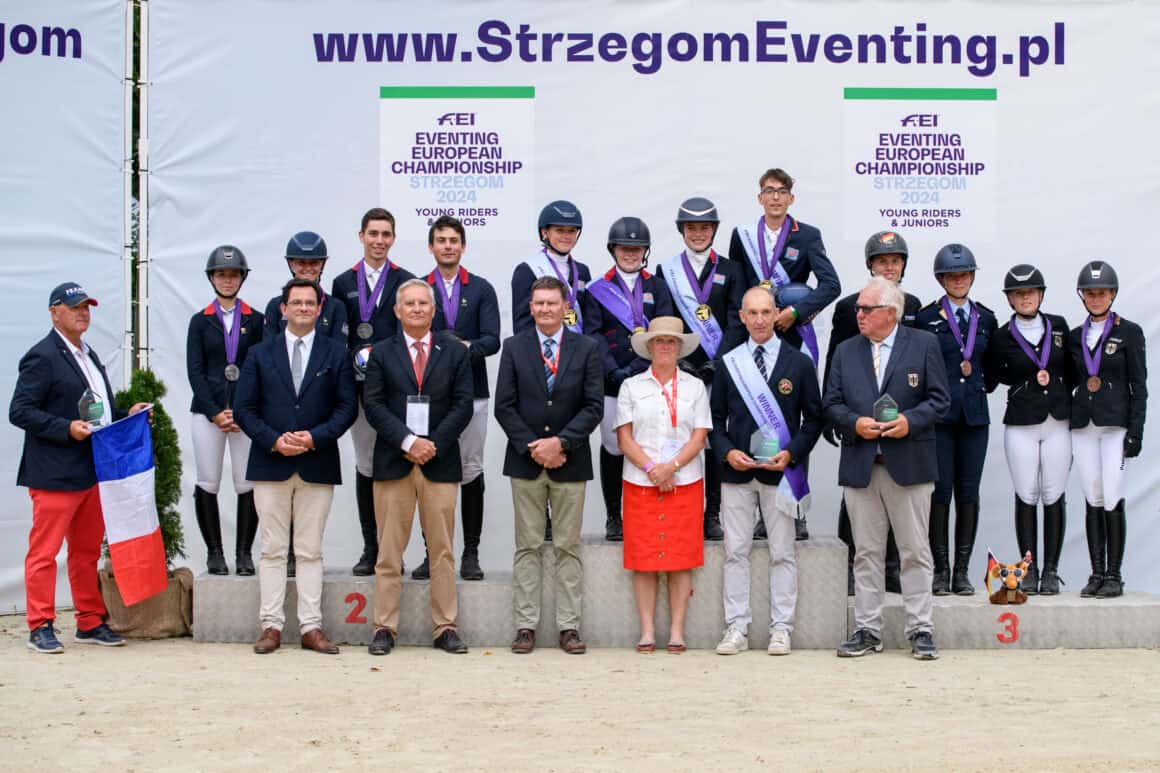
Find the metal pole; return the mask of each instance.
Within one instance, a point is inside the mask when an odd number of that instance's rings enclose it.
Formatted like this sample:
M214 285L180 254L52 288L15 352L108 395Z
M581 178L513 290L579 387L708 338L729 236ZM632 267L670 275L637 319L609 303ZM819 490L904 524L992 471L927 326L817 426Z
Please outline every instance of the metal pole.
M121 347L123 388L129 388L133 364L133 302L132 283L133 257L132 232L133 210L132 187L133 176L132 161L133 142L132 123L132 106L135 83L133 77L134 52L133 48L134 0L125 0L125 55L123 85L123 250L122 254L124 311L123 316L123 338Z
M148 128L149 56L149 0L138 0L140 24L139 72L138 93L138 123L139 129L138 152L139 171L138 182L138 242L137 305L138 324L137 333L137 368L145 369L149 368L149 341L148 290L149 268L149 132Z

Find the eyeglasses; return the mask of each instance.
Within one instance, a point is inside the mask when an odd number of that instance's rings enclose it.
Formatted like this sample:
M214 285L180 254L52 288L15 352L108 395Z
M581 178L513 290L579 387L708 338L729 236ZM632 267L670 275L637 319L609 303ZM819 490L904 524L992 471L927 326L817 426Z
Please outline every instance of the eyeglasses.
M786 188L765 187L761 189L761 194L775 197L781 197L791 195L791 189Z
M291 300L286 305L293 308L301 307L310 308L316 307L319 304L315 301L305 300Z
M855 304L854 309L856 314L869 314L878 309L888 308L888 305L884 304L870 305Z

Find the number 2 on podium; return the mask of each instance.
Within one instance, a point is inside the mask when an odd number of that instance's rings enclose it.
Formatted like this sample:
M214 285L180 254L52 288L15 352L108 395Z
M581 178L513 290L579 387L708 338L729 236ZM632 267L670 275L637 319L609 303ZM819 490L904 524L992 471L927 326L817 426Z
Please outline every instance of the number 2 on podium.
M345 597L344 601L352 606L345 620L349 624L365 624L367 620L366 616L362 614L367 604L367 600L364 594L356 592L351 592Z

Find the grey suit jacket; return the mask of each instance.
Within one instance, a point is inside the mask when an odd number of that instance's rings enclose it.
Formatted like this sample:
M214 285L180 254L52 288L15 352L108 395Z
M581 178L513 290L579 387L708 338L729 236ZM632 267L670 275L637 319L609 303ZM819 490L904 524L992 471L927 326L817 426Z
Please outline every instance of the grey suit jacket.
M886 368L882 390L878 388L873 368L873 357L870 340L860 335L843 342L836 348L823 403L827 420L839 429L843 437L839 470L839 485L861 488L868 486L876 454L881 453L888 471L895 482L905 486L936 481L938 476L934 426L950 404L949 385L937 338L932 333L900 326ZM858 417L873 416L873 403L884 393L890 394L909 423L909 434L903 438L866 440L856 434L854 427Z

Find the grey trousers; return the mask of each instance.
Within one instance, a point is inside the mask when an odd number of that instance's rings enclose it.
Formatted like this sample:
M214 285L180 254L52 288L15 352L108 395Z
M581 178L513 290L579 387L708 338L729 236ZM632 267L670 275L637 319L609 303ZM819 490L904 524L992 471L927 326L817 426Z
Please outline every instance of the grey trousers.
M545 506L550 500L555 560L555 591L557 630L579 629L582 606L582 567L580 553L581 530L586 482L559 483L551 480L545 470L534 480L511 478L515 523L515 550L513 570L513 596L516 627L535 630L539 623L542 592L542 569L541 554L546 524Z
M868 487L863 488L843 487L856 547L854 564L855 584L855 627L881 636L885 590L884 564L888 529L893 527L901 561L901 586L906 616L905 633L908 637L918 632L932 632L932 592L933 564L928 534L930 499L935 484L930 483L902 486L895 483L884 465L875 464Z
M786 498L778 496L777 486L763 485L755 479L745 484L722 483L721 519L724 533L725 558L723 584L723 596L726 624L746 634L752 619L750 600L750 556L759 503L768 534L771 628L782 628L792 633L797 599L797 579L794 510Z

